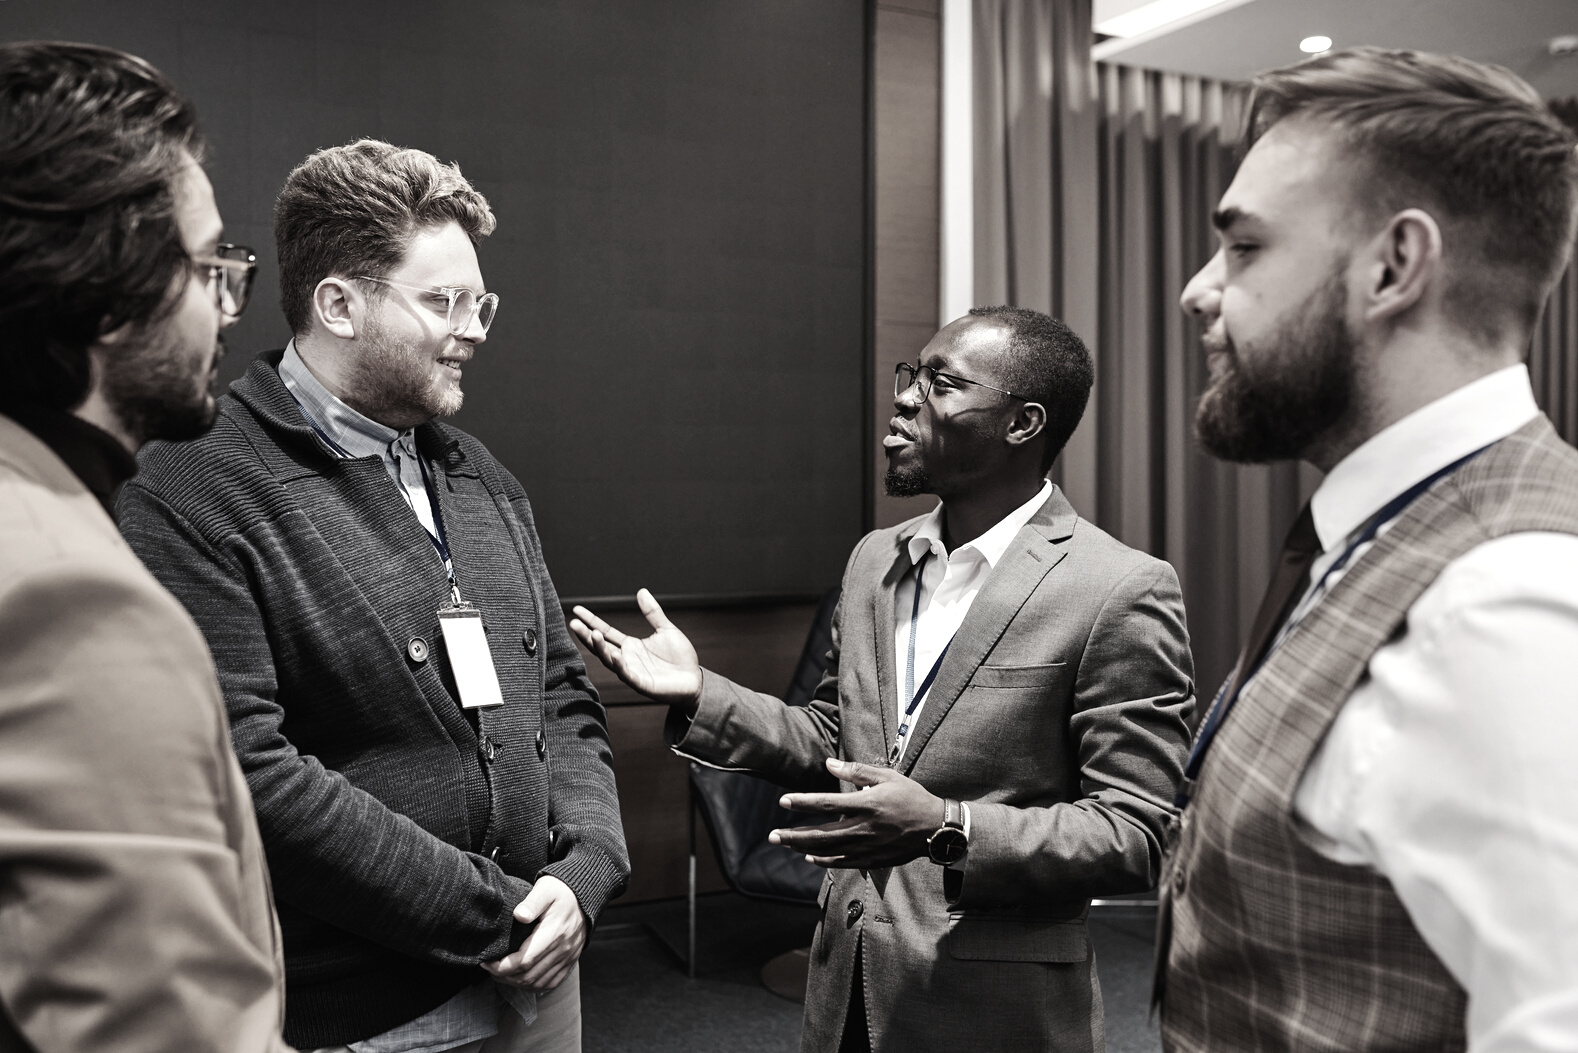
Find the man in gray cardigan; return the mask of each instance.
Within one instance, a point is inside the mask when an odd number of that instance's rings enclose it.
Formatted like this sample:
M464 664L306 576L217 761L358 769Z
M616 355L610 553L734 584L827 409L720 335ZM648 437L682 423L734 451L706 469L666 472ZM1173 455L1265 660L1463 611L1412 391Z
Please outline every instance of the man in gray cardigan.
M1045 315L1017 308L978 308L936 334L916 366L900 364L887 455L889 492L940 496L935 512L863 538L847 563L827 674L809 707L789 707L699 668L694 651L644 590L637 597L655 633L644 640L626 636L579 607L571 629L635 689L674 706L670 735L684 754L810 792L787 795L786 806L836 820L825 827L777 831L772 837L832 869L819 897L825 912L813 945L802 1048L815 1051L948 1049L1093 1051L1104 1049L1100 993L1084 920L1092 896L1145 890L1156 883L1192 706L1192 668L1177 577L1168 564L1126 547L1078 516L1045 474L1082 415L1093 378L1089 353L1073 332Z
M221 402L215 429L198 443L149 447L119 507L128 541L193 615L213 650L239 756L252 789L284 930L288 1040L302 1048L341 1047L376 1037L378 1050L579 1050L580 1016L575 966L591 923L628 874L603 711L570 638L521 486L474 438L433 419L459 409L461 369L485 338L498 298L486 293L473 246L495 226L486 202L455 170L422 152L366 141L316 153L290 174L275 211L283 304L295 338L286 349L260 356Z

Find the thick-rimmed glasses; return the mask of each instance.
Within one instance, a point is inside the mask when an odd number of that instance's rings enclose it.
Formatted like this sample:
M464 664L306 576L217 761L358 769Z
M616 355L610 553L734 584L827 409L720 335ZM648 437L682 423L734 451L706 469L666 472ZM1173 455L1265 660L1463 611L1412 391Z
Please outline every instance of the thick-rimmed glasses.
M192 257L193 265L202 273L206 272L207 284L215 290L216 306L228 317L233 319L239 317L248 303L256 272L256 256L249 247L219 242L214 254Z
M447 298L447 321L449 334L462 337L469 329L473 320L478 320L485 335L496 313L499 297L494 293L487 293L479 298L470 289L451 287L426 287L404 283L381 277L363 275L356 278L404 289Z
M992 385L953 374L936 370L929 366L915 366L902 361L895 367L895 397L901 397L912 387L918 386L919 394L917 405L926 403L935 379L940 376L951 381L983 387L1029 402L1034 401L1026 397Z

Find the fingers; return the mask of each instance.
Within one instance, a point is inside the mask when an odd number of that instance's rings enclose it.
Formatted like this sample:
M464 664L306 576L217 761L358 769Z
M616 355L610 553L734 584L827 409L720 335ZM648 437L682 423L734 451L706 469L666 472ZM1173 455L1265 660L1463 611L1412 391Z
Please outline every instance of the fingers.
M817 826L788 828L771 831L768 836L769 843L781 845L799 851L826 854L834 854L847 848L869 842L870 834L863 825L851 820L844 820L839 822Z
M594 633L599 633L616 647L623 647L626 635L595 615L583 606L577 605L572 610L575 619L580 621L589 633L577 632L579 636L590 644L590 633ZM572 629L576 622L572 621Z
M636 595L638 607L652 628L659 631L674 628L672 622L667 618L662 609L648 589L640 588Z
M898 778L904 778L899 773L887 767L828 758L826 764L827 770L841 781L859 786L877 785Z
M780 799L780 806L790 811L806 813L841 814L862 813L870 809L854 795L841 793L795 793L783 795Z

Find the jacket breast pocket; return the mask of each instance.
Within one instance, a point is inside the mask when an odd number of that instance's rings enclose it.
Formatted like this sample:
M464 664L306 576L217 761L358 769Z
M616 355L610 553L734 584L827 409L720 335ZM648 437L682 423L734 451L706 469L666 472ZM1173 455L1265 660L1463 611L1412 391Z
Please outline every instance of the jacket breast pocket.
M1066 662L1032 665L980 665L969 683L971 687L980 688L1015 689L1047 687L1060 682L1066 672Z
M951 914L946 940L950 955L956 959L1016 962L1080 962L1089 959L1090 949L1087 929L1083 920L1052 920Z

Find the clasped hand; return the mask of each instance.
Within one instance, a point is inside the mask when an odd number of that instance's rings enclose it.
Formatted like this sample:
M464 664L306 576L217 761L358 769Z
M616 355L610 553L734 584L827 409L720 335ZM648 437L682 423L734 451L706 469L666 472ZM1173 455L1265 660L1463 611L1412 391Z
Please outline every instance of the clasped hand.
M482 967L498 981L538 992L551 991L561 983L578 960L585 945L587 929L586 918L573 891L559 879L550 875L543 875L537 879L527 897L515 908L514 918L523 924L536 924L517 950L494 962L483 963Z
M834 814L840 818L825 825L773 830L768 841L805 853L808 860L822 867L868 869L901 865L926 854L928 838L944 823L944 802L915 781L890 768L828 758L827 770L841 781L861 788L857 792L785 794L779 804L793 812Z

